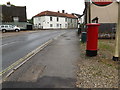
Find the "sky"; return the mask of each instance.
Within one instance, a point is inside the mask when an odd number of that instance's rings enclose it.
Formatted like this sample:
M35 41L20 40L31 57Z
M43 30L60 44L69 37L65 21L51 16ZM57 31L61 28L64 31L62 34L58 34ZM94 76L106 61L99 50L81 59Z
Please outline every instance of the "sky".
M62 12L62 10L65 10L65 13L69 13L69 14L73 13L82 14L84 9L84 0L0 0L0 4L6 4L6 2L10 2L12 4L16 6L26 6L27 10L26 9L27 13L27 18L30 19L37 14L43 11L49 10L47 11L53 11L57 12L58 11Z

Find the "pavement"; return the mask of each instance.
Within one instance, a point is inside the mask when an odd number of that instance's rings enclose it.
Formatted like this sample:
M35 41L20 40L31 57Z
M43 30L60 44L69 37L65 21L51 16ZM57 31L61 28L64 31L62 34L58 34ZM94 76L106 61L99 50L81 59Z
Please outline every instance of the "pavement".
M79 39L77 36L77 32L73 30L66 33L57 38L45 48L34 56L21 67L17 70L3 82L2 87L5 88L75 88L76 84L77 77L76 75L77 65L76 65L78 60L80 60L80 46Z

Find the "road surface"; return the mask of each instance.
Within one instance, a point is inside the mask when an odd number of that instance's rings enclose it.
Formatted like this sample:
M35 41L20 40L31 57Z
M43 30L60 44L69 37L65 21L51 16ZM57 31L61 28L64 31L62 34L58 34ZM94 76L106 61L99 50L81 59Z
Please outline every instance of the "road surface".
M15 62L26 55L27 54L41 45L47 41L54 38L55 37L65 32L67 32L67 30L48 30L44 31L40 31L31 33L25 33L20 35L8 37L2 39L2 46L1 44L2 50L2 68L3 70L9 66L13 63Z
M21 67L15 71L12 75L7 78L3 84L2 83L3 88L74 88L76 87L76 83L77 77L76 79L77 67L77 63L80 59L81 61L80 52L80 44L78 36L76 36L76 31L70 31L62 35L58 38L56 39L45 48L34 56Z

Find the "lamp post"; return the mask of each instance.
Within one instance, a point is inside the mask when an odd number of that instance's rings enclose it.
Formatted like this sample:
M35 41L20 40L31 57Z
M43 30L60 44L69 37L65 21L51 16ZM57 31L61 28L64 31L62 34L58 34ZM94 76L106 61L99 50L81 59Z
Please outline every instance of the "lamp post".
M120 56L120 46L119 48L120 44L120 2L119 0L118 11L118 21L117 26L116 35L115 46L115 50L113 58L114 61L118 61Z

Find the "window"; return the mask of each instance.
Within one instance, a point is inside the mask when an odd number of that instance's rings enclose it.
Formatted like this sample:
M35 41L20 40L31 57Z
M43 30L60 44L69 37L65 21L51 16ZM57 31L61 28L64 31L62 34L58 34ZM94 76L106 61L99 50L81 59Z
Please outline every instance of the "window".
M10 25L8 26L11 28L14 26Z
M67 27L67 24L65 24L65 27Z
M50 17L50 21L52 21L52 17Z
M59 24L57 24L57 27L59 27Z
M71 18L71 22L72 24L72 20Z
M59 21L59 17L57 17L57 21Z
M74 22L77 23L77 21L78 20L74 19Z
M65 18L65 22L67 22L67 18Z
M3 28L5 26L0 26Z
M50 24L50 27L53 27L53 24Z
M13 17L13 21L16 22L20 21L19 20L19 17Z
M8 26L5 26L5 28L8 28Z
M62 24L60 24L60 29L62 26Z

